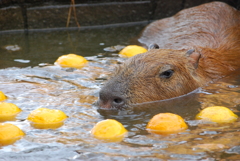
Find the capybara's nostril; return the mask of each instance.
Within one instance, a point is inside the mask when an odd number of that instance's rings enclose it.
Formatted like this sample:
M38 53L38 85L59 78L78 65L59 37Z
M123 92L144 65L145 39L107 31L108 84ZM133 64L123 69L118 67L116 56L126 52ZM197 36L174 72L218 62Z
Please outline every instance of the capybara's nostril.
M112 102L112 105L116 107L123 106L125 103L124 99L119 97L115 97Z

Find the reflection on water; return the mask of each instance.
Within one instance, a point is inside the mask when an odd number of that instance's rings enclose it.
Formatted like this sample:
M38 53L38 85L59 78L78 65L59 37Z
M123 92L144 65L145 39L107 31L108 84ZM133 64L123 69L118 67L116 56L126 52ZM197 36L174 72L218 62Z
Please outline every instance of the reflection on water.
M93 104L97 99L99 89L109 76L115 65L125 60L117 57L93 56L103 52L104 47L115 45L126 45L127 40L118 33L127 34L129 39L133 36L127 33L129 28L120 28L119 31L115 28L95 31L95 37L89 38L87 32L76 34L70 33L74 44L79 44L72 48L70 43L65 42L60 38L64 36L66 41L68 34L57 34L57 37L50 39L52 33L33 33L29 35L29 49L25 48L19 35L12 34L4 41L1 37L1 46L12 44L16 44L22 48L18 51L7 51L1 47L1 61L8 62L0 66L7 69L0 69L0 89L10 98L6 101L17 105L24 111L12 123L18 126L26 133L25 137L17 142L13 145L5 146L0 148L0 159L12 160L105 160L189 160L230 159L240 159L240 143L239 136L240 121L230 124L204 124L194 119L200 109L212 105L222 105L229 108L239 115L240 89L240 73L239 71L215 83L211 83L195 92L188 95L170 100L133 105L128 109L124 111L109 111L99 110ZM182 133L165 136L150 134L145 130L145 126L152 116L161 112L172 112L180 115L185 119L189 126L188 130ZM65 112L69 117L65 123L61 128L53 130L42 130L32 128L26 118L31 111L40 107L44 107L54 109L59 109ZM121 143L104 143L93 138L90 134L91 128L99 121L108 118L114 118L121 122L129 131L128 135ZM39 63L48 63L52 64L58 56L69 53L74 52L77 54L85 53L90 63L85 67L81 69L63 69L54 65L38 66ZM30 63L25 63L13 61L15 59L30 60ZM132 26L131 29L137 32L138 28ZM21 66L24 68L12 67L14 66ZM104 43L104 45L99 45L99 43ZM26 50L30 50L27 52L22 52ZM37 37L38 34L43 36ZM60 46L59 42L63 42Z
M131 26L117 27L97 29L67 30L69 31L61 30L63 31L49 31L29 32L28 34L22 33L0 33L0 53L1 57L0 64L0 68L3 68L13 66L23 67L32 66L36 66L40 63L53 63L59 56L71 53L73 53L84 56L91 56L95 55L99 53L104 53L103 48L118 45L127 45L128 43L135 42L134 38L142 29L144 25L140 25L136 26ZM16 59L30 60L30 63L19 63L13 60Z

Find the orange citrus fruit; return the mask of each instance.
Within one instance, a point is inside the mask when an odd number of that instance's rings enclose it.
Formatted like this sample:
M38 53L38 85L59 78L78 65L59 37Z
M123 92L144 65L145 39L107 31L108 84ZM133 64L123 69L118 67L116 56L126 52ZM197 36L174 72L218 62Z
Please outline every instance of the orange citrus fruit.
M175 114L169 113L162 113L155 115L148 123L146 129L151 133L160 134L164 135L165 134L170 134L180 132L186 130L188 127L184 120L181 116Z
M17 114L21 112L21 109L17 106L15 104L4 102L0 102L0 121L9 121L14 120Z
M120 51L119 54L123 57L130 57L134 56L138 54L141 54L147 52L147 51L148 50L143 47L135 45L131 45L127 46Z
M16 126L12 124L8 123L0 123L0 146L12 144L16 141L20 139L25 135L22 131L21 129L20 129Z
M3 92L1 90L0 93L0 101L3 101L7 99L7 98Z
M67 55L63 55L58 58L55 63L61 66L61 67L72 68L81 68L85 66L88 62L85 58L79 55L73 54L69 54Z
M94 137L98 139L103 140L110 142L118 142L122 140L127 132L127 131L121 123L115 120L111 119L107 119L99 122L95 125L91 131L91 133Z
M204 120L219 123L228 123L235 122L237 120L238 116L235 114L229 109L225 107L221 106L211 106L213 107L208 107L204 109L198 114L196 115L196 119L201 120L199 119Z
M64 122L67 117L65 113L59 110L43 108L39 108L33 111L29 114L27 119L30 121L32 126L39 129L53 129L61 127L64 123Z

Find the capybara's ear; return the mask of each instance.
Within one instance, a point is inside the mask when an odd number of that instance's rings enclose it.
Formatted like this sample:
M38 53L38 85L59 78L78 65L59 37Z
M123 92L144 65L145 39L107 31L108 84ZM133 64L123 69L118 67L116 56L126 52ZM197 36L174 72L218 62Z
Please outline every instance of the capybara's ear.
M155 49L159 49L160 48L158 44L154 43L154 44L149 45L148 50Z
M201 54L197 52L195 52L195 49L191 49L186 52L186 56L190 58L189 60L191 64L192 63L196 70L197 66L198 68L198 63L201 56Z

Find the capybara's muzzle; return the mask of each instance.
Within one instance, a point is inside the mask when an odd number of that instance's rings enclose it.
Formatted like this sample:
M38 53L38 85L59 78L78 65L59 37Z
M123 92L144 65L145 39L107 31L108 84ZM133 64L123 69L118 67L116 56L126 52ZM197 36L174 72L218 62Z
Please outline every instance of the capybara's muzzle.
M104 88L99 92L99 96L98 105L99 107L105 109L123 109L126 105L126 98L125 98L121 95L116 92L108 90L109 89Z

